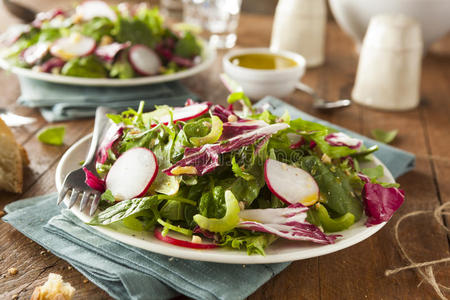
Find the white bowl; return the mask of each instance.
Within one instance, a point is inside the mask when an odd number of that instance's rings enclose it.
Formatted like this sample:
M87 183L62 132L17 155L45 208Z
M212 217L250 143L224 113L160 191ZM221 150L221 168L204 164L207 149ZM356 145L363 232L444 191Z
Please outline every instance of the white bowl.
M254 99L259 99L269 95L277 97L283 97L293 92L296 84L305 72L306 62L303 56L293 52L280 50L278 51L271 50L268 48L248 48L232 50L223 57L223 71L240 85L247 96ZM249 54L256 54L273 54L283 56L291 59L295 61L298 65L288 68L275 70L253 69L238 66L230 62L230 58L238 55Z
M380 14L388 13L403 14L413 17L421 24L425 48L426 49L435 41L446 34L450 29L450 0L353 0L329 0L330 6L334 16L337 22L343 30L353 38L359 47L363 39L371 17Z

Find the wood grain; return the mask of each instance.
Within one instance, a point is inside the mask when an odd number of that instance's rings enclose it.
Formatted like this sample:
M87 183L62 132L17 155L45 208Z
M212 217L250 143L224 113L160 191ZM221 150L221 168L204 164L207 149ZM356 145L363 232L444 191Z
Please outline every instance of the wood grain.
M428 53L424 60L421 92L423 100L418 109L402 113L392 113L377 111L354 105L349 108L328 113L314 111L310 97L297 91L284 99L304 111L366 135L374 128L399 129L399 135L392 145L417 154L417 168L398 179L406 193L408 199L390 223L374 236L352 247L327 256L294 262L284 271L261 287L248 299L405 299L437 299L436 294L425 284L418 286L420 280L414 271L404 271L388 278L384 276L385 269L403 266L405 262L398 253L393 236L393 225L400 216L413 210L429 210L450 199L450 154L448 150L450 146L450 36L433 46L434 52ZM84 277L65 262L51 254L4 222L0 222L0 274L6 274L9 267L16 267L20 272L14 276L4 276L0 278L0 299L9 299L15 295L22 299L29 299L34 287L43 283L50 272L59 273L77 289L76 299L111 299L108 295L90 282L86 282ZM64 122L68 133L63 147L42 146L36 139L37 130L47 125L37 111L17 106L15 100L19 94L19 87L15 76L0 71L1 104L25 115L30 115L40 118L36 124L13 130L18 140L23 144L30 154L31 164L25 173L25 192L21 195L0 192L0 208L13 200L55 192L54 177L56 166L62 154L77 140L92 129L93 120L83 120ZM323 66L308 71L303 81L312 86L324 97L331 99L350 97L357 64L357 57L350 39L333 23L329 23L327 33L327 60ZM416 218L407 221L401 226L402 241L418 262L450 255L447 235L431 219ZM238 32L238 47L269 46L272 18L268 16L242 15ZM189 88L203 98L216 103L225 103L227 92L218 79L221 69L221 51L218 60L211 69L197 76L183 81ZM440 265L437 269L437 279L449 284L450 269ZM0 10L0 30L16 21ZM53 5L50 0L42 1L42 10Z

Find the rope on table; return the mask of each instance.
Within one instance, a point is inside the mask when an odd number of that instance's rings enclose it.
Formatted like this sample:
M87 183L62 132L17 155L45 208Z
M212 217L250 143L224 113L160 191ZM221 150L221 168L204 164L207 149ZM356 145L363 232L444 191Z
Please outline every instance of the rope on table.
M450 212L444 210L450 209L450 202L447 202L438 207L433 211L422 210L409 213L400 218L395 225L394 230L395 238L401 254L410 264L410 265L390 270L385 270L385 276L389 276L404 270L411 269L416 269L424 280L430 284L441 299L447 299L447 297L442 293L450 291L450 287L442 285L436 281L433 270L433 265L450 262L450 257L442 258L442 259L419 263L414 262L407 253L399 238L399 227L402 221L415 216L433 213L436 222L449 234L450 230L443 222L443 216L450 216Z

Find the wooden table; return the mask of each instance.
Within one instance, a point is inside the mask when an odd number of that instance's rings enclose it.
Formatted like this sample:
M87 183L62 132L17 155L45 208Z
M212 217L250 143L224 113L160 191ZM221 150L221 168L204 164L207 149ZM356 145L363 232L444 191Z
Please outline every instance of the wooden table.
M393 113L371 110L355 104L349 108L328 113L313 111L311 99L300 92L295 92L284 100L304 111L366 135L374 128L399 129L399 135L392 145L414 153L417 157L417 166L415 170L399 178L399 182L406 191L407 200L388 225L372 237L350 248L321 257L294 262L287 269L260 288L250 299L382 299L437 299L436 293L426 284L418 285L421 280L412 269L390 277L384 277L384 270L405 265L405 260L400 257L393 236L393 226L400 216L415 210L430 210L442 203L450 200L450 120L450 38L446 37L424 58L421 94L423 99L419 108L404 113ZM4 222L0 222L0 274L6 274L9 267L16 267L19 272L14 276L3 276L0 280L0 299L9 299L16 295L21 299L28 299L35 286L42 284L50 272L59 273L77 289L76 299L110 299L107 294L91 283L64 261L51 254ZM1 105L9 107L20 113L36 117L40 120L35 124L13 130L17 138L28 151L32 163L25 171L24 193L20 195L0 193L0 208L14 200L55 192L54 179L55 169L62 154L76 141L91 131L93 120L80 120L61 123L68 128L64 146L54 147L41 144L36 138L36 132L46 124L37 111L17 106L14 102L20 93L16 76L0 72ZM357 64L357 56L354 52L352 41L333 23L329 23L327 31L327 60L324 66L308 71L303 80L326 98L334 99L350 96ZM431 218L418 217L405 222L400 229L402 240L416 261L424 261L449 256L449 241L446 235ZM243 15L238 32L239 38L238 47L269 46L272 17L252 15ZM220 53L218 60L211 69L198 76L182 81L191 89L205 99L217 103L224 103L227 95L225 88L219 83L218 75L221 71ZM444 265L436 268L436 280L449 280L450 270ZM13 22L1 12L0 29Z

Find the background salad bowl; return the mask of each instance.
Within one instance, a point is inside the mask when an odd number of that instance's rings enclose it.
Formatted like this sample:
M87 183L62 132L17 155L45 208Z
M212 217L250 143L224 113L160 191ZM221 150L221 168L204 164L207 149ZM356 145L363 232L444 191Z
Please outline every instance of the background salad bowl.
M449 16L450 10L450 1L444 0L379 0L375 1L369 0L329 0L330 6L334 16L337 22L343 30L353 38L359 47L362 41L369 23L370 18L378 14L387 13L403 14L416 18L421 24L425 47L426 49L435 41L447 33L450 29L450 20Z
M310 258L332 253L346 248L358 243L368 238L379 230L386 224L385 222L369 227L364 226L366 218L364 216L361 220L348 229L338 233L343 236L337 240L335 244L321 245L306 242L294 241L290 241L282 239L278 240L267 248L265 256L259 255L253 255L249 256L245 251L231 250L222 247L211 249L201 250L181 247L162 242L155 238L151 232L139 232L130 230L123 227L112 227L93 226L94 229L109 237L130 245L157 253L185 259L223 263L238 264L253 264L285 262ZM55 176L56 188L61 191L63 181L66 175L71 171L79 168L79 162L84 159L88 149L92 135L87 135L76 143L64 154L57 167ZM367 163L362 167L373 167L379 165L383 166L385 176L379 179L390 184L396 182L388 170L376 157L373 162ZM88 222L92 219L87 212L79 212L78 202L71 209L72 213L84 222ZM68 205L69 197L66 197L65 204Z

